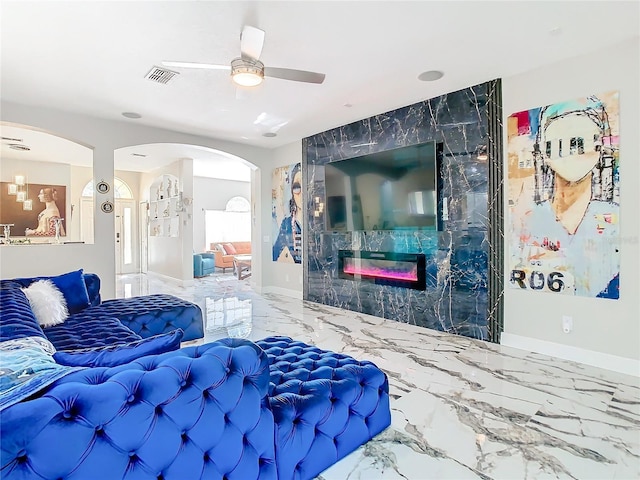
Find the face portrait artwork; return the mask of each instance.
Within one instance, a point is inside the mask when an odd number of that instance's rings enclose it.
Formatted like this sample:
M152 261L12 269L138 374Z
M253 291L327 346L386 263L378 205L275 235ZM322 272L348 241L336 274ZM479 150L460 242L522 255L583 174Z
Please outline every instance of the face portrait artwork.
M619 236L620 216L619 100L617 92L609 92L516 113L508 117L508 167L509 237L508 280L511 288L537 292L615 299L619 298L620 246Z
M56 224L59 224L60 236L66 236L66 222L65 218L66 204L66 186L43 184L29 184L25 186L24 200L18 196L11 184L7 182L2 182L2 188L0 196L0 223L15 224L11 229L11 237L54 237L56 233ZM27 206L25 210L25 201Z
M301 163L289 166L277 168L273 171L272 188L272 238L274 239L272 249L272 258L274 262L301 263L302 259L302 225L303 221L302 196L302 180Z

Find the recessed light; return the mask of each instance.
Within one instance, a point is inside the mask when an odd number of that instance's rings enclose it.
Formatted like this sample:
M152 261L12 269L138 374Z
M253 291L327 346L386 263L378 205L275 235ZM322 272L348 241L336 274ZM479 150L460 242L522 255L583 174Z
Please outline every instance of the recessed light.
M553 36L556 36L562 34L562 28L558 26L557 26L549 30L549 34Z
M444 76L444 72L436 70L432 70L430 71L426 71L422 73L418 76L418 79L422 81L434 81L438 80Z
M274 132L267 132L263 134L263 136L269 138L275 137L278 135Z
M135 112L123 112L122 115L127 118L133 119L137 119L141 118L141 115Z
M354 106L350 103L345 103L343 106L347 108L350 108Z

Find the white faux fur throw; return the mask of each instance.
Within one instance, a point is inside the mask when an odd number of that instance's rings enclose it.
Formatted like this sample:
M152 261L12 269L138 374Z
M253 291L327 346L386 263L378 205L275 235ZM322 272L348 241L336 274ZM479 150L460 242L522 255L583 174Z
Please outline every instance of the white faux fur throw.
M65 299L61 291L49 280L40 280L33 283L27 288L22 289L28 299L39 325L44 328L63 323L69 315Z

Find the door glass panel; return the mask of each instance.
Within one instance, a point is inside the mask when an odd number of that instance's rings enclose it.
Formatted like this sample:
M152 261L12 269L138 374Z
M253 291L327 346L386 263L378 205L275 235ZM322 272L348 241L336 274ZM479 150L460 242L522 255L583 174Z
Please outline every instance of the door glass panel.
M131 208L125 207L123 210L123 236L122 240L123 244L123 263L126 265L130 265L132 262L132 221Z

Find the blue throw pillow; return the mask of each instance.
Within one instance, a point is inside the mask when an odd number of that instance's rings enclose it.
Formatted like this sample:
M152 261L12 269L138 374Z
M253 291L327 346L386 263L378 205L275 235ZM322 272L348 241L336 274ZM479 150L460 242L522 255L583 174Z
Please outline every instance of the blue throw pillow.
M90 302L86 286L83 275L83 269L78 270L53 277L48 277L62 293L65 299L69 313L72 314L79 312L90 306Z
M177 329L170 332L146 338L125 344L91 348L79 350L56 352L53 356L54 360L59 364L69 366L102 367L111 367L127 363L145 356L159 354L176 350L180 347L180 343L184 333L182 329Z

